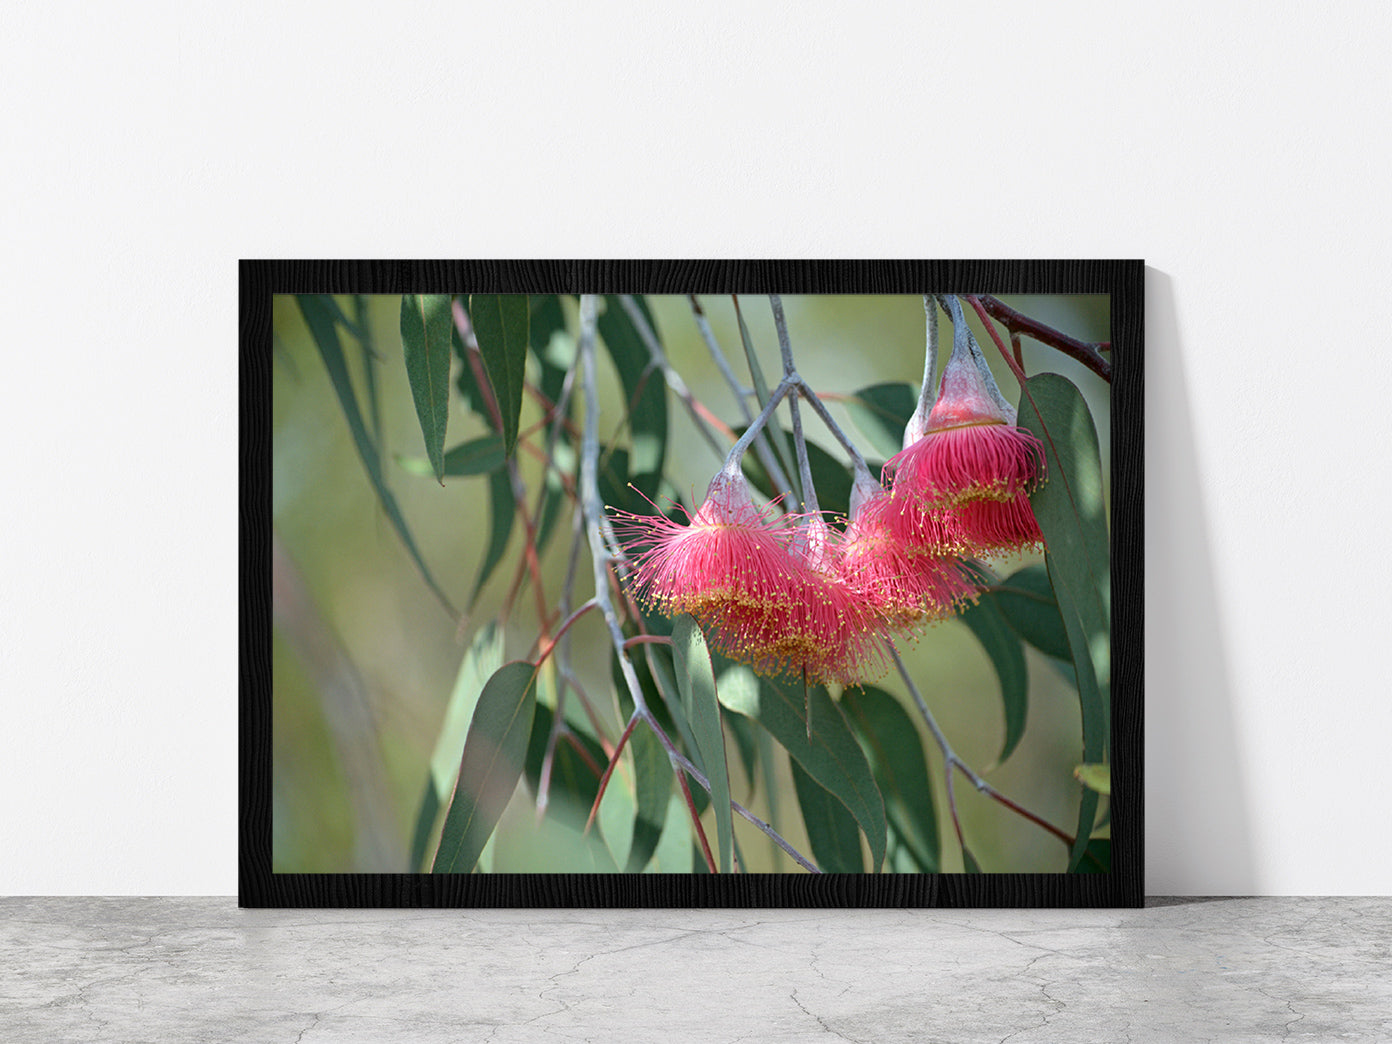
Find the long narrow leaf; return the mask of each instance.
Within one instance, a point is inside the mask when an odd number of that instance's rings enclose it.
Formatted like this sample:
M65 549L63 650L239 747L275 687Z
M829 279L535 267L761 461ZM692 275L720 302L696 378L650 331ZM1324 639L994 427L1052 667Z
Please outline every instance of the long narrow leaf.
M421 867L440 810L444 807L454 789L468 728L480 695L487 681L502 666L504 653L503 633L494 620L479 629L463 658L449 699L431 760L425 790L413 835L410 866L414 870Z
M530 663L516 662L503 665L486 683L478 699L465 743L456 786L444 824L440 844L432 868L434 872L470 873L522 775L536 704L535 692L536 668Z
M501 435L486 435L452 447L443 457L443 475L449 477L465 477L487 474L502 468L505 462L504 448ZM433 474L431 464L419 458L396 456L397 465L410 474L427 477Z
M667 754L654 733L644 724L640 723L631 736L628 745L633 759L636 805L632 842L624 870L628 873L641 872L651 859L658 846L665 824L674 782L674 772Z
M857 822L844 805L813 779L797 762L793 760L791 767L794 785L816 864L823 873L863 873L865 868L860 842L860 832Z
M662 373L654 364L650 353L617 296L606 295L606 311L598 320L598 331L619 377L628 411L628 424L631 441L631 481L648 497L655 498L665 465L668 430L667 387ZM634 299L656 333L656 326L644 299L640 296Z
M976 603L961 614L960 619L972 632L988 655L998 677L1005 721L1005 736L998 763L1003 763L1012 753L1023 735L1026 726L1028 705L1028 673L1021 640L1011 627L992 594L985 592Z
M727 763L715 678L704 636L692 617L682 613L674 622L672 640L677 683L682 695L683 707L695 737L711 786L710 794L717 826L718 862L721 873L730 873L733 836Z
M500 412L506 453L510 457L515 451L524 385L525 367L529 336L529 307L526 295L514 294L488 295L476 294L470 296L469 313L487 376Z
M882 866L886 852L887 836L884 804L864 754L837 705L830 698L824 686L811 686L809 693L813 708L810 740L800 682L795 692L768 679L762 679L757 686L722 686L720 700L728 709L753 718L778 741L809 775L847 807L869 839L874 873Z
M430 589L452 615L458 615L446 594L433 577L420 552L393 495L385 483L378 449L369 436L363 420L331 313L319 295L297 295L297 300L330 378L343 411L360 458L385 512Z
M1083 762L1103 762L1108 744L1110 681L1110 552L1096 428L1085 401L1075 386L1057 374L1045 373L1029 378L1020 400L1019 423L1040 437L1046 453L1047 480L1030 498L1046 543L1046 566L1067 636L1078 687L1082 720ZM1083 789L1080 802L1077 840L1070 858L1069 870L1077 869L1094 825L1099 796L1095 792Z
M940 837L926 757L921 737L912 717L892 695L877 687L865 686L845 690L841 702L853 727L859 735L884 801L888 823L921 872L936 873L941 869Z
M1022 568L1000 582L993 593L995 601L1011 626L1022 639L1049 656L1061 660L1071 660L1071 652L1066 633L1046 567L1040 563Z
M506 469L498 469L489 474L490 527L489 540L470 600L470 609L475 604L484 586L503 558L514 523L516 504L513 494L510 475Z
M400 326L406 370L424 440L427 457L433 466L436 478L442 482L444 474L444 449L449 409L449 381L453 324L450 295L408 295L401 300Z

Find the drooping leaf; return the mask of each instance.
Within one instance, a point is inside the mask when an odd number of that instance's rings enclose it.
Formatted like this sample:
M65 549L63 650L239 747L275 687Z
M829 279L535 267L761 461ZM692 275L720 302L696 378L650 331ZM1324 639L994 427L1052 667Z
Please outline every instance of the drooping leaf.
M449 409L449 383L453 324L450 295L407 295L401 296L400 329L406 370L423 436L427 456L439 481L444 474L444 447Z
M360 458L385 512L430 589L453 616L457 613L447 596L432 575L419 550L395 499L385 482L378 448L369 436L363 420L331 313L320 295L297 295L297 300L339 400Z
M651 355L617 295L606 295L606 310L597 321L598 331L618 374L628 412L628 425L631 443L631 464L632 482L649 497L657 497L657 479L664 471L668 429L667 389L662 373L653 363ZM644 298L638 295L634 299L656 334L656 327Z
M668 756L657 737L645 723L640 722L630 737L628 747L633 760L637 809L635 815L632 841L624 873L641 873L656 851L665 824L674 782L674 773Z
M741 338L758 404L761 410L767 403L772 392L763 373L738 301L738 296L732 297ZM780 465L793 487L794 494L799 503L803 502L800 474L797 468L792 446L787 435L775 425L770 425L766 430L766 434Z
M463 657L445 712L430 763L427 781L413 836L410 865L413 870L422 866L430 838L434 831L439 810L444 807L454 789L468 728L479 697L487 681L503 664L504 636L496 621L491 621L480 628Z
M674 619L672 640L674 663L684 711L690 724L711 785L710 794L717 827L718 863L721 873L730 873L733 836L727 764L718 698L713 669L703 633L690 616L683 614Z
M795 788L815 862L823 873L863 873L865 869L858 824L843 803L832 796L795 761L791 761L791 769Z
M1111 779L1110 766L1106 764L1084 763L1076 766L1074 770L1074 777L1086 787L1104 796L1110 796Z
M483 588L504 555L513 526L516 506L509 473L506 469L499 469L492 472L489 477L490 529L489 540L470 601L470 608L476 603Z
M759 759L757 733L750 720L742 716L722 709L722 719L734 740L744 771L746 787L752 790L755 784ZM724 678L720 675L717 684L719 685Z
M1096 763L1103 760L1107 744L1107 718L1103 696L1095 674L1091 657L1084 652L1075 656L1074 665L1080 703L1083 738L1083 761ZM1076 872L1084 855L1088 839L1094 829L1099 796L1095 791L1083 787L1080 799L1077 828L1068 866L1068 872ZM1060 611L1072 648L1086 651L1086 638L1076 612L1065 596L1060 594Z
M1110 838L1091 838L1087 844L1084 857L1080 862L1078 873L1109 873L1112 868L1112 846Z
M975 857L967 846L963 845L961 850L964 863L964 872L972 874L981 874L982 871Z
M506 454L510 457L515 451L524 385L525 367L529 338L529 309L527 296L523 294L470 295L469 313L487 377L500 412Z
M1096 428L1085 401L1074 385L1058 374L1042 373L1028 379L1019 404L1019 425L1036 433L1045 447L1047 480L1031 496L1031 502L1046 543L1046 565L1071 652L1079 693L1083 734L1082 762L1102 762L1107 748L1110 687L1110 551ZM1077 869L1093 827L1098 802L1096 793L1085 789L1080 800L1078 835L1069 863L1069 871Z
M1028 673L1021 640L1008 623L993 594L989 592L982 594L977 603L962 612L959 619L970 629L990 658L999 681L1005 720L1005 736L998 763L1003 763L1015 749L1025 730L1028 705Z
M483 370L481 356L476 352L471 352L464 343L456 325L451 334L451 343L453 351L462 364L457 369L455 384L461 403L490 427L494 427L492 413L487 404L487 397L491 395L491 390L486 390L487 377ZM468 312L468 298L462 295L454 301L467 316Z
M370 323L367 316L368 299L364 294L353 294L355 321L351 324L339 321L357 337L362 350L363 370L366 388L371 436L375 443L382 446L382 431L380 401L378 391L376 367L379 360L376 352ZM327 296L328 302L333 302L333 297Z
M857 427L881 459L887 459L901 451L905 427L916 406L918 389L906 382L885 382L861 388L845 399L843 404Z
M1046 567L1041 564L1032 564L1017 571L999 583L993 593L995 601L1016 633L1028 643L1053 658L1071 661L1072 655Z
M808 463L821 509L843 515L848 514L852 477L849 469L816 443L807 438ZM756 455L751 453L746 455L742 463L748 480L769 499L780 495L787 491L774 489L770 479ZM778 426L770 422L765 429L772 432ZM743 434L744 425L735 429L738 434Z
M449 806L433 866L433 872L470 873L522 775L536 704L535 691L536 669L531 663L515 662L504 665L488 680L479 696L465 742L456 788Z
M725 686L720 689L720 701L730 710L753 718L779 742L810 776L846 806L867 836L872 854L872 871L878 872L884 861L887 839L884 805L867 760L837 705L831 700L824 686L810 686L809 693L813 708L810 740L800 681L795 688L762 678L757 687Z
M861 741L885 805L886 818L895 835L920 872L935 873L941 869L940 839L926 757L920 735L912 718L898 701L884 690L871 686L847 688L842 697L841 705Z
M505 453L501 435L486 435L460 444L450 449L444 456L442 462L442 475L450 477L465 477L487 474L502 468L505 462ZM401 468L411 474L426 477L434 473L431 464L418 458L397 456L396 461Z
M540 368L540 390L553 405L559 401L567 373L574 361L577 347L575 339L567 333L564 312L557 294L530 296L529 347ZM572 413L571 404L567 404L566 417ZM567 438L562 424L561 438Z

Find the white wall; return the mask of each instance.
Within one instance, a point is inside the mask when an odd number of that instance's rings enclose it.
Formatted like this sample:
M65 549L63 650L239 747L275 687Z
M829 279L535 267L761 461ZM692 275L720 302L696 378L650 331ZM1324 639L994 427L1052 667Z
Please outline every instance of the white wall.
M1392 17L1385 5L963 4L928 16L921 5L746 5L438 5L404 14L372 7L360 26L342 8L288 1L252 13L248 5L24 5L9 10L0 56L3 216L0 425L9 471L0 502L0 893L234 893L236 885L236 259L243 256L614 256L1137 257L1148 259L1147 844L1151 893L1392 893L1386 769L1392 710L1386 678L1388 438L1383 392L1392 374L1385 301L1392 278L1387 192L1391 110L1383 69Z

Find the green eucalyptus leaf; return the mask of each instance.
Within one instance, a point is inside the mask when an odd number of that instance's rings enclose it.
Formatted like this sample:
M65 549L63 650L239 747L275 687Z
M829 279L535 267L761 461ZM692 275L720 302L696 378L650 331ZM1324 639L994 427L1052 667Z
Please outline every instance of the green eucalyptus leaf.
M478 630L462 659L446 708L431 760L425 790L413 835L410 866L414 869L422 866L430 838L434 832L439 811L444 808L454 790L468 728L481 693L487 681L503 664L504 638L502 630L496 621L490 621Z
M880 457L885 460L901 451L906 424L916 408L918 389L905 382L885 382L861 388L845 399L843 404L854 423Z
M444 455L442 463L442 475L450 477L465 477L487 474L502 468L506 462L502 436L486 435L460 444L452 448ZM396 460L401 468L411 474L426 477L433 474L431 463L420 459L398 456Z
M846 806L868 838L872 856L872 869L877 873L885 858L887 838L884 804L865 756L836 703L831 700L824 686L809 686L809 695L813 708L810 740L801 684L797 683L796 692L769 679L761 679L757 686L722 686L719 699L727 709L754 719L775 738L812 778Z
M476 602L484 586L504 556L514 522L516 506L509 472L505 469L498 469L489 474L490 529L489 540L470 601L471 608Z
M791 763L792 777L815 862L823 873L863 873L865 869L860 841L860 832L857 822L844 805L813 779L797 762Z
M393 495L385 482L379 449L368 434L349 375L332 314L321 295L297 295L297 300L340 403L360 458L387 516L430 589L453 616L457 612L427 566Z
M1046 543L1046 563L1074 665L1079 694L1083 736L1082 762L1103 762L1108 744L1111 654L1110 649L1110 551L1096 428L1083 396L1071 382L1057 374L1042 373L1028 379L1019 404L1019 425L1039 437L1044 446L1047 479L1031 496L1031 502ZM1098 802L1096 792L1084 790L1080 802L1077 839L1070 857L1069 870L1077 869L1093 827Z
M667 389L662 373L653 363L652 357L617 295L606 295L606 310L597 321L598 331L618 374L626 405L631 444L631 470L634 482L648 497L656 497L658 490L657 478L664 472L668 427ZM656 327L644 298L639 296L634 299L656 335Z
M1021 639L1010 626L992 593L981 594L977 603L964 610L959 618L971 630L990 658L999 681L1005 720L1005 737L998 763L1004 762L1014 750L1023 735L1026 726L1028 703L1028 673Z
M1017 571L997 584L992 597L1011 626L1024 640L1050 657L1071 662L1072 654L1046 567L1041 564L1032 564Z
M535 692L536 666L522 661L504 665L490 677L479 696L466 738L456 787L449 806L433 866L433 872L470 873L521 777L536 704Z
M500 412L506 453L510 457L515 451L525 379L525 366L529 340L529 308L527 296L523 294L476 294L469 297L469 313L487 377Z
M1078 873L1109 873L1112 868L1112 846L1110 838L1091 838L1087 844L1084 857L1080 862Z
M925 751L915 721L897 700L884 690L871 686L847 688L841 699L841 706L860 739L885 805L886 818L895 835L920 872L937 873L941 868L940 837Z
M645 723L639 722L627 742L634 766L634 777L637 807L634 821L632 842L624 872L631 873L641 872L651 859L658 846L665 824L674 782L674 772L667 754L657 737Z
M676 676L686 717L690 724L711 785L710 794L717 826L718 864L721 873L730 873L733 836L727 764L721 718L714 673L704 636L691 616L682 613L674 620L672 640Z
M444 474L444 446L448 419L452 333L454 329L450 295L408 295L401 299L400 327L405 365L427 454L437 479L442 481Z

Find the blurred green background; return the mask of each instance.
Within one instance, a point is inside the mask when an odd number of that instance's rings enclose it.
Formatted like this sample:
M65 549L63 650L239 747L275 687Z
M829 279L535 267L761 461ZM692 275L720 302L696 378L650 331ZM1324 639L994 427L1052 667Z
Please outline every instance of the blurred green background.
M411 832L444 710L468 641L501 607L521 546L521 525L515 526L507 554L461 628L431 594L385 516L357 455L337 399L293 297L274 299L273 463L276 617L273 639L273 869L277 872L405 871ZM457 606L466 604L490 530L485 477L447 478L444 485L406 472L392 457L425 457L402 357L399 296L367 297L365 315L378 361L374 367L387 478L428 565ZM846 394L877 382L921 380L925 329L922 298L904 296L809 296L783 298L798 370L819 393ZM954 619L935 626L904 652L906 663L957 752L980 772L993 765L1004 734L997 675L967 626ZM1027 645L1030 679L1029 724L1018 750L986 776L996 788L1071 832L1079 790L1071 769L1082 758L1076 694L1049 663ZM959 777L956 792L963 830L986 871L1058 872L1067 860L1058 840L978 794ZM648 297L667 354L696 397L732 426L742 423L727 386L711 361L684 296ZM515 795L486 857L495 873L578 870L565 834L539 827L523 783ZM720 462L674 396L669 400L668 474L687 504L699 500ZM1106 296L1016 296L1001 299L1030 316L1088 342L1109 340L1109 308ZM1097 425L1105 478L1110 465L1108 385L1052 349L1024 340L1025 372L1049 370L1068 376L1085 394ZM613 724L608 644L601 621L592 614L573 628L575 671ZM809 852L783 752L778 747L780 790L771 806L761 785L751 798L732 760L732 795L775 824L795 848ZM767 376L781 373L775 330L766 298L741 297L741 307ZM690 826L684 807L672 809L653 870L684 873L691 869ZM703 308L736 373L748 378L730 297L702 297ZM936 794L945 872L961 870L936 748L922 728ZM526 657L538 633L533 598L519 595L505 630L507 659ZM751 871L792 871L797 867L738 817L735 829ZM604 803L603 827L623 857L628 777L621 771ZM623 412L618 380L600 351L601 439L611 436ZM553 604L563 580L569 543L568 511L541 562ZM457 405L450 415L447 447L488 432L482 421ZM973 316L972 324L1007 398L1018 399L1016 383ZM808 438L842 461L846 456L806 410ZM364 401L366 374L351 338L344 339L360 401ZM875 457L842 407L829 400L833 414L873 462ZM536 458L518 454L523 479L533 491L542 469ZM593 593L586 551L575 592L577 605ZM542 418L534 399L523 398L522 430ZM951 325L940 322L940 366L951 346ZM909 702L895 676L874 682ZM992 563L1004 574L1030 560L1018 558ZM567 300L569 330L576 331L574 302Z

